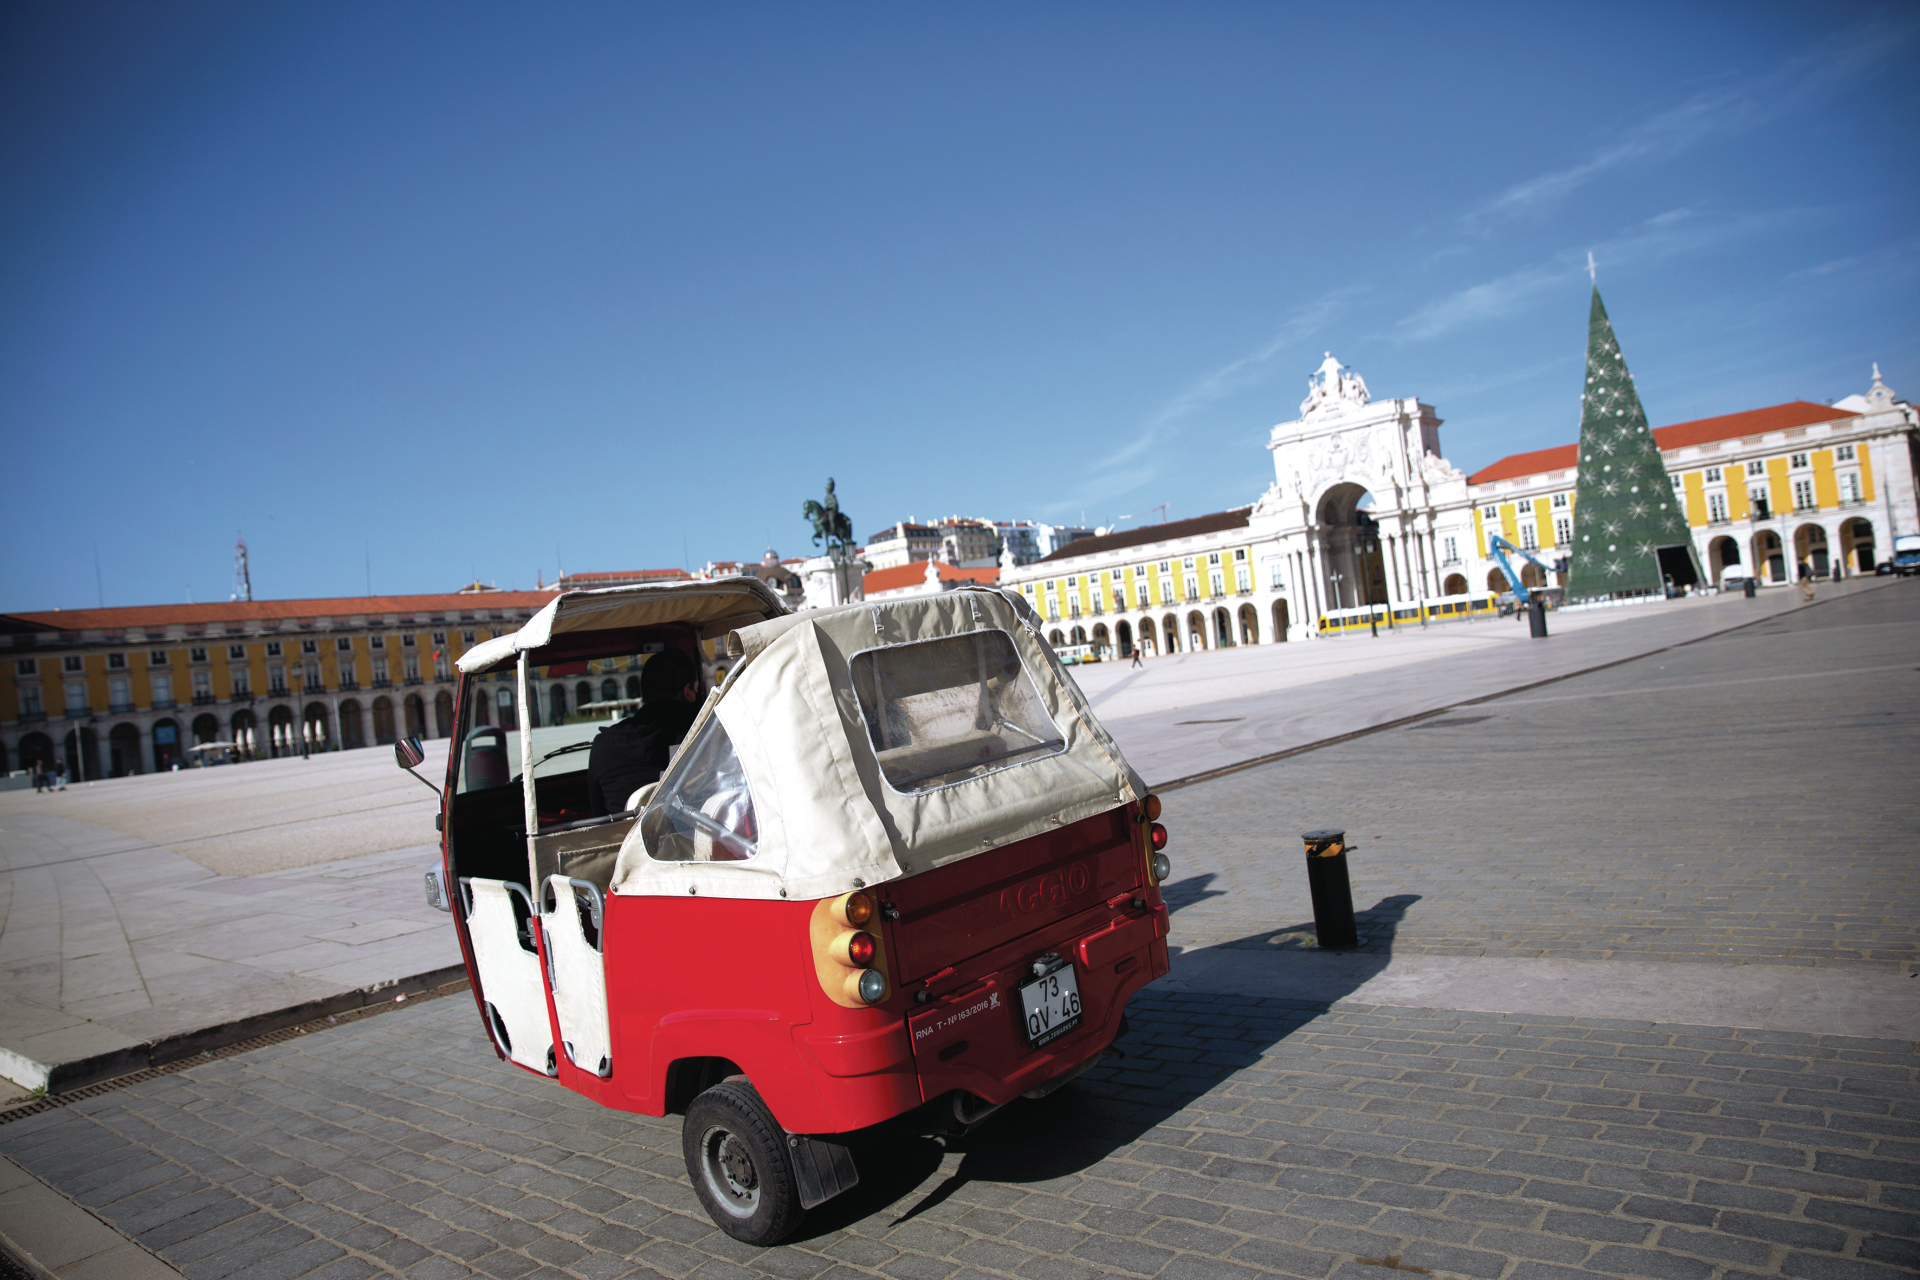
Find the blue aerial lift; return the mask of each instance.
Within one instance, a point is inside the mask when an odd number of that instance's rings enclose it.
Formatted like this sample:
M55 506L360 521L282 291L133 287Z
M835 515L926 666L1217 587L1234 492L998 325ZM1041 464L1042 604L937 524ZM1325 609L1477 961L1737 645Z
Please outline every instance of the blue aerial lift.
M1547 575L1557 571L1556 566L1551 566L1531 552L1517 547L1499 535L1488 534L1489 551L1499 564L1514 593L1517 604L1527 607L1531 638L1546 638L1548 634L1544 610L1545 600L1530 592L1505 553L1509 552L1522 557L1536 565Z

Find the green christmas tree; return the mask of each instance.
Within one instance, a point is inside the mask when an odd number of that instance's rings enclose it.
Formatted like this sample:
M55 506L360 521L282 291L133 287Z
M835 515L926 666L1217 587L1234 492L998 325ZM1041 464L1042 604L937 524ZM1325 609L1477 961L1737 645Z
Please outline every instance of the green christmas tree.
M1657 549L1681 544L1692 561L1691 535L1596 285L1592 297L1574 510L1574 533L1567 596L1576 599L1663 588Z

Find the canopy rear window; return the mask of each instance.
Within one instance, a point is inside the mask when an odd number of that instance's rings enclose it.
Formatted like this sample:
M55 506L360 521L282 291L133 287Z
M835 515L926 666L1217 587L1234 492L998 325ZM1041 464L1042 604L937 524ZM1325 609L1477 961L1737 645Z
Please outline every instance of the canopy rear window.
M1062 752L1065 739L1050 718L1006 631L993 629L862 651L851 660L851 677L870 740L888 784L897 792L921 793Z

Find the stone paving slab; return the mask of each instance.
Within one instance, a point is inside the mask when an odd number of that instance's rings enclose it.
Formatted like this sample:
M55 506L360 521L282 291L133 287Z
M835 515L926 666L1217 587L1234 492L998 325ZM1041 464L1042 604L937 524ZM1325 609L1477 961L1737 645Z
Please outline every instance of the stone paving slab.
M0 1126L0 1151L196 1280L231 1275L957 1277L1377 1277L1389 1266L1494 1280L1548 1280L1593 1274L1698 1280L1750 1276L1892 1280L1920 1266L1920 1054L1912 1042L1532 1015L1480 1014L1147 991L1134 1002L1124 1056L1042 1103L1021 1102L960 1141L877 1135L860 1145L861 1187L815 1212L790 1244L756 1251L714 1231L685 1183L677 1121L613 1113L493 1058L468 1000L441 999L174 1074Z
M1731 967L1618 960L1584 961L1300 951L1251 954L1243 949L1213 946L1179 953L1159 989L1175 992L1299 999L1330 1003L1345 1000L1398 1007L1631 1019L1876 1038L1910 1038L1920 1033L1920 982L1901 972L1761 965Z
M179 1272L5 1158L0 1156L0 1251L37 1263L37 1273L65 1280L181 1280Z
M438 854L427 844L240 878L216 874L180 854L107 828L47 813L6 815L0 849L5 916L0 922L0 1074L26 1088L70 1087L187 1055L202 1048L363 1004L369 999L437 985L463 973L456 939L445 915L426 905L420 873Z
M1550 638L1532 641L1523 618L1441 623L1350 636L1159 657L1134 668L1128 663L1102 663L1073 669L1089 700L1141 776L1157 785L1528 685L1675 646L1805 608L1796 591L1772 591L1757 597L1715 596L1552 615ZM1887 589L1900 580L1866 578L1823 588L1820 601Z
M1314 945L1299 831L1343 827L1352 846L1347 860L1370 954L1791 966L1920 973L1920 795L1911 771L1920 754L1920 584L1898 579L1642 660L1167 793L1175 945L1274 952Z

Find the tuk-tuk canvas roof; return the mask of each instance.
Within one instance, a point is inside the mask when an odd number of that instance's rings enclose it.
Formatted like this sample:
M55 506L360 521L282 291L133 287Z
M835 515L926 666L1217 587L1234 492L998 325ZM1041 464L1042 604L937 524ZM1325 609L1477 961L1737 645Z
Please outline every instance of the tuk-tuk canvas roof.
M649 859L637 824L621 850L612 880L615 893L813 899L923 871L1089 817L1144 795L1144 788L1088 707L1085 698L1011 598L995 589L969 588L935 596L857 605L774 619L729 635L727 649L741 658L727 682L713 694L687 739L690 743L710 717L718 718L730 736L751 790L759 831L756 857L740 862L668 862ZM897 791L885 781L855 691L850 664L861 651L989 630L1005 632L1065 745L1058 751L915 794Z
M668 623L686 623L700 628L704 639L787 613L785 606L764 582L746 576L703 581L618 587L563 593L547 604L516 632L493 638L465 652L458 661L459 669L470 674L489 669L520 652L541 648L558 635L581 630L621 629Z

